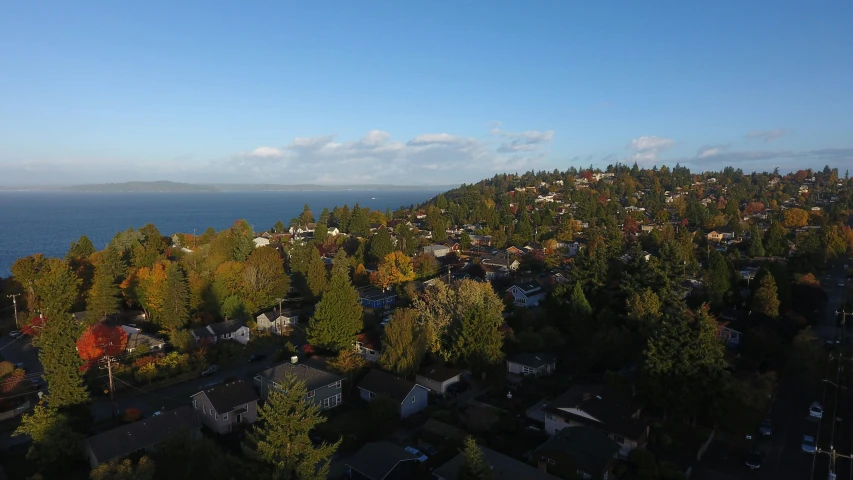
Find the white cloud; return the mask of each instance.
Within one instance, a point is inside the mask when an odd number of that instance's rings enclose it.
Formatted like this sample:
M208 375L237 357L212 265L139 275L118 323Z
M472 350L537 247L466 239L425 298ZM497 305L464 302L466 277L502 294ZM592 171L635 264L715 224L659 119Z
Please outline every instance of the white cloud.
M505 153L509 153L525 151L536 151L543 144L549 143L553 138L554 134L553 130L543 132L537 131L511 132L505 131L500 129L501 123L497 122L496 126L491 131L492 135L496 135L501 137L505 140L498 149L498 152Z
M728 149L729 145L717 145L715 146L704 146L700 148L697 152L697 158L705 158L712 157L718 155L722 153Z
M635 152L627 158L630 161L635 161L639 163L653 163L657 161L660 153L672 147L676 143L672 139L655 136L642 136L631 140L626 148Z
M251 152L252 156L264 158L279 157L283 156L283 152L279 148L273 147L258 147Z
M753 131L748 133L745 137L749 140L756 140L754 139L762 140L765 142L769 142L787 135L791 132L784 129L772 129L774 130L760 131Z

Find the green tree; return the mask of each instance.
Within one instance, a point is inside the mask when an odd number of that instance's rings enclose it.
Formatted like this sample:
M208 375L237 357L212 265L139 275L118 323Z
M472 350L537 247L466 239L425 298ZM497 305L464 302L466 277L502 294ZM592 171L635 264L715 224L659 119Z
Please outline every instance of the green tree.
M47 263L47 259L41 254L37 254L20 258L15 261L10 269L14 279L17 282L24 288L25 292L26 308L32 313L36 312L39 307L39 298L36 289L36 281L38 280L40 273Z
M275 304L278 298L286 296L289 289L289 278L285 273L283 260L278 250L268 247L261 247L254 250L249 256L244 264L241 272L243 297L252 312Z
M300 222L302 226L306 225L310 223L314 223L314 217L312 212L308 204L304 204L303 211L300 215Z
M32 443L27 454L28 459L36 461L40 464L61 464L76 460L82 456L83 451L82 446L83 436L75 432L67 415L57 410L56 406L37 405L32 412L22 416L21 423L12 436L27 435L32 439Z
M371 260L378 263L394 250L393 242L389 230L386 228L379 228L376 233L372 238L369 247L369 255Z
M592 313L592 308L587 300L580 282L576 282L571 294L569 302L570 310L570 316L583 321L587 321L591 319Z
M113 247L107 247L104 251L97 269L101 271L101 273L111 278L114 282L118 283L125 277L127 266L120 251Z
M470 250L472 244L472 240L470 236L467 232L463 232L460 236L460 245L462 249L462 250L466 251Z
M412 309L402 308L395 311L389 323L384 329L382 337L382 351L379 361L380 366L384 369L403 377L413 374L418 370L426 352L426 346L418 320L418 313Z
M149 223L142 227L138 232L140 240L134 243L131 249L132 264L136 267L152 267L164 253L168 244L159 231L154 225Z
M183 270L180 264L172 263L166 268L165 297L161 315L158 316L160 325L170 331L177 330L185 326L189 318L189 290L187 280Z
M779 307L780 303L778 298L776 284L773 275L767 274L761 278L758 289L754 293L751 304L753 311L761 313L773 318L779 317Z
M274 225L272 230L276 233L283 233L287 231L287 229L283 222L279 219Z
M716 308L722 308L726 306L730 297L733 285L732 279L733 275L733 269L726 258L716 250L712 249L709 254L708 267L706 278L706 283L711 304Z
M118 285L115 283L115 279L108 274L100 265L95 271L94 279L91 287L87 295L86 308L93 319L94 319L120 312L121 300L121 293Z
M35 292L40 301L40 307L43 314L49 318L53 319L57 317L69 317L70 310L78 297L80 281L69 267L68 263L62 260L54 258L48 258L44 263L34 283Z
M70 247L66 255L65 260L70 262L71 260L85 259L92 255L96 250L90 239L85 234L76 241L71 243Z
M363 309L360 303L360 297L347 276L334 276L331 281L329 288L317 305L314 315L309 323L308 340L310 344L337 351L346 348L351 348L354 340L363 327Z
M494 480L494 473L491 467L487 462L480 447L477 444L473 437L469 436L465 439L462 455L462 463L459 470L458 477L459 480Z
M349 233L367 235L370 230L368 215L363 208L362 209L357 202L352 211L352 214L349 225Z
M503 355L501 348L503 344L503 334L499 329L503 320L501 316L487 310L482 306L476 306L464 314L456 330L451 347L451 358L467 365L475 372L481 372L487 368L501 362Z
M319 298L323 293L327 287L328 281L326 266L320 255L318 250L312 248L313 252L309 259L307 275L307 284L312 297L315 298Z
M82 333L82 329L70 314L63 313L56 316L47 316L36 343L39 348L39 357L44 369L44 376L48 384L49 392L46 398L52 408L60 409L80 404L88 401L88 393L84 386L81 371L83 363L77 352L76 341Z
M354 381L359 372L366 366L366 361L362 355L353 348L343 349L333 358L328 362L328 367L332 370L345 377L348 389L352 389L354 385Z
M771 224L769 229L767 230L764 242L764 247L767 254L773 256L784 256L788 253L787 231L783 225L780 222L776 221Z
M330 459L340 445L340 441L332 444L326 443L315 446L309 437L310 432L318 425L325 421L317 406L312 402L305 402L307 391L304 385L293 377L287 377L282 382L280 391L271 391L266 403L258 408L258 421L247 435L243 447L247 456L266 466L274 479L317 480L325 479L328 475Z
M90 472L90 480L154 480L156 467L153 461L147 456L142 456L135 466L130 459L118 459L103 463Z
M762 236L760 231L756 225L752 225L750 228L750 240L747 253L751 257L763 257L766 253L763 245Z
M318 223L315 228L314 234L313 238L315 243L320 244L324 243L328 237L328 229L325 223Z
M351 259L347 256L346 251L341 247L334 255L331 273L331 278L338 276L343 276L350 279L350 270L352 266Z
M661 310L662 306L660 298L651 288L649 288L639 293L635 293L630 296L627 301L626 310L629 319L638 322L646 322L659 320L662 314Z

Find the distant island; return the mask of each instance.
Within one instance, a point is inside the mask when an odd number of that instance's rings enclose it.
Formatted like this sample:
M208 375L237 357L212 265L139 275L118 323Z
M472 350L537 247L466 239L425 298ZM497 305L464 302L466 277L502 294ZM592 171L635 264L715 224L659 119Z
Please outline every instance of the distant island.
M152 181L150 182L133 182L90 184L66 186L44 186L18 187L0 186L0 190L56 191L96 193L203 193L261 191L336 191L357 190L361 191L370 190L384 191L393 190L422 190L426 189L440 191L458 187L458 185L436 185L410 186L377 184L361 185L328 185L306 184L291 185L269 184L198 184L164 181Z

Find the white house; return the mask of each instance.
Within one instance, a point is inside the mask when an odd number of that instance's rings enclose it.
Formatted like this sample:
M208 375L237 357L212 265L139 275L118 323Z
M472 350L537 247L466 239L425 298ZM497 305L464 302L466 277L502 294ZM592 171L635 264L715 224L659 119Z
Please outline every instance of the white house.
M269 239L262 237L257 237L253 239L253 241L255 248L263 247L264 246L268 246L270 243Z
M556 357L552 355L543 353L519 353L507 357L506 362L508 372L526 376L536 376L536 377L549 375L556 370Z
M126 347L126 351L130 353L139 348L145 346L150 350L162 350L166 342L162 339L153 336L142 332L141 329L128 325L122 325L121 329L127 333L128 339Z
M236 341L244 346L249 342L250 336L250 329L238 320L227 321L211 324L205 327L193 329L192 333L197 343L215 343L220 339Z
M262 313L256 317L257 327L259 331L268 331L275 334L280 335L289 327L298 324L298 311L285 309L279 311L276 307L273 310Z
M544 301L545 297L545 292L538 284L530 282L532 283L518 284L513 285L506 291L513 296L515 305L525 307L531 307L538 306L541 301Z
M451 249L445 245L429 245L422 248L422 253L429 253L433 254L436 258L440 258L445 256L450 253Z

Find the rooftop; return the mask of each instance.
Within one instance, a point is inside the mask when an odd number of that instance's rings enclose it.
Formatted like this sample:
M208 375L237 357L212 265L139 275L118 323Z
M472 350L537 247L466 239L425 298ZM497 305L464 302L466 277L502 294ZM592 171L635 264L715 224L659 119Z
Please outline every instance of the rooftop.
M534 368L538 368L556 362L556 356L544 353L517 353L519 354L514 354L507 357L507 361L518 364Z
M242 380L238 380L233 382L223 383L197 393L194 396L204 393L217 413L227 413L237 408L242 405L252 402L257 401L258 397L254 390L249 384Z
M380 395L385 395L401 404L416 385L412 382L375 368L372 368L358 385L358 388Z
M381 480L391 478L389 476L396 468L400 462L409 462L411 467L415 466L415 456L398 446L386 441L366 443L360 450L347 461L347 465L352 469L373 480ZM400 474L392 478L405 478L404 472L400 472Z
M606 431L635 439L640 437L646 432L647 424L639 418L640 406L634 403L632 399L610 387L601 385L575 385L547 405L546 410L556 413L562 416L569 416L583 423L590 423L590 419L597 421L596 425ZM572 413L573 409L581 411L584 415Z
M487 463L491 466L494 480L517 480L521 479L530 480L558 480L559 477L553 476L523 462L512 458L485 447L479 446ZM456 480L460 478L459 474L460 468L463 462L463 455L460 453L448 462L434 470L433 474L441 480Z
M343 377L309 365L301 364L284 363L266 370L260 373L261 376L275 382L280 383L290 374L303 383L309 392L345 379Z
M188 430L199 429L201 425L191 407L185 406L174 410L163 412L162 414L135 422L98 434L87 439L88 444L98 462L103 463L115 458L121 457L142 449L156 444L173 434L181 430Z
M578 426L578 427L566 427L535 450L536 456L550 454L554 456L565 457L580 470L597 477L606 471L620 449L619 445L604 432L594 427Z

